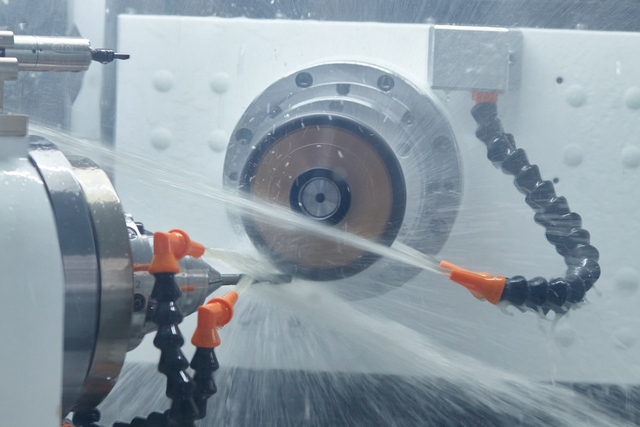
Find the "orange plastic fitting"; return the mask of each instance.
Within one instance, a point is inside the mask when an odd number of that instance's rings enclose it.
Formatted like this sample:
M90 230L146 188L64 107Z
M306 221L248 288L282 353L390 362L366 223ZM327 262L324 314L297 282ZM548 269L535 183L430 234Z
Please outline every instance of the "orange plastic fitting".
M220 345L220 338L217 329L227 324L232 319L233 313L233 308L238 298L238 293L231 291L221 297L214 298L198 308L198 316L197 327L194 333L191 341L194 346L204 348L213 348Z
M494 92L472 92L472 100L476 103L485 103L489 102L496 103L498 100L498 93Z
M138 264L134 263L133 266L133 271L136 272L145 272L149 270L150 264L143 264L145 263Z
M474 272L457 266L446 261L441 261L440 266L448 270L451 270L450 279L466 288L478 299L485 299L493 304L497 304L500 300L505 284L506 278L502 276L494 276L488 273L480 272Z
M202 244L192 241L184 231L175 229L167 233L159 232L154 232L154 253L153 258L148 270L150 274L161 273L177 273L180 271L178 261L186 256L190 256L198 258L204 254L205 249Z

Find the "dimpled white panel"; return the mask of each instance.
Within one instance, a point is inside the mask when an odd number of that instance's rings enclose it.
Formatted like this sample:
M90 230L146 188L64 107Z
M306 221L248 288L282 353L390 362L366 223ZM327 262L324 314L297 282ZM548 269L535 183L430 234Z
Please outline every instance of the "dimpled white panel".
M531 164L538 164L544 179L557 179L556 192L566 197L572 210L579 213L601 255L602 278L587 295L588 303L561 319L554 333L552 324L531 313L504 314L497 308L477 301L467 291L444 278L424 272L401 288L360 305L366 306L385 305L389 317L422 332L459 351L508 370L534 378L579 381L640 382L640 349L635 332L639 329L640 235L637 189L640 182L640 100L640 38L639 34L523 29L522 78L520 89L501 96L498 107L506 131L514 134L518 145L526 150ZM357 61L388 68L427 91L428 25L138 16L119 17L119 50L131 53L132 60L118 64L116 151L134 153L204 175L207 182L220 188L226 141L249 103L275 81L299 69L324 62ZM470 269L505 275L557 277L564 275L563 261L544 237L544 229L533 222L533 214L508 177L494 168L486 158L486 147L474 137L475 124L469 112L473 104L467 92L436 93L455 131L464 169L464 197L457 221L441 257ZM231 227L223 208L214 208L211 202L194 203L168 186L163 190L143 184L145 170L130 174L126 166L117 171L117 184L126 208L150 228L164 229L182 227L209 246L238 247L246 240ZM250 356L256 330L239 325L227 326L243 339L236 339L244 348L220 348L237 366L295 368L317 367L361 370L357 361L351 363L329 352L312 360L296 360L275 350L272 359L257 361ZM151 361L158 357L145 345L133 357ZM164 200L188 200L180 205L163 206Z

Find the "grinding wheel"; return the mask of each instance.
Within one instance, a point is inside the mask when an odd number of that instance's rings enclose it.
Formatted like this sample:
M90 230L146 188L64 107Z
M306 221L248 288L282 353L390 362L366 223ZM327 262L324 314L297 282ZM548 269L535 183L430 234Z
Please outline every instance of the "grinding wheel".
M455 137L451 127L437 100L430 94L399 75L373 65L343 62L320 64L283 77L264 90L246 109L233 131L225 158L223 181L226 188L252 199L269 202L332 230L345 231L382 245L391 246L399 243L431 256L436 255L446 242L458 211L462 195L462 175ZM326 240L287 222L246 211L231 213L256 248L282 270L295 276L337 284L336 290L351 298L364 298L382 293L401 285L418 273L418 269L350 246L348 241Z
M393 152L383 140L366 126L344 118L318 115L298 119L285 125L259 143L244 167L240 185L250 195L290 209L316 221L385 245L391 245L400 230L405 210L406 192L402 170ZM347 277L362 271L378 258L374 255L348 245L285 227L276 227L245 215L244 223L249 236L258 247L269 254L279 267L288 273L314 280L332 280Z

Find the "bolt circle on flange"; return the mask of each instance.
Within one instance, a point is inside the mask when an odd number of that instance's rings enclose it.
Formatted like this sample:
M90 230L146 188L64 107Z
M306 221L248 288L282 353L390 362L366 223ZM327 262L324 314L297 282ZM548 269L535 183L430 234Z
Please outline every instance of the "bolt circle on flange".
M224 185L252 198L276 204L334 229L347 231L389 247L396 241L429 255L436 255L447 240L461 200L462 176L454 134L437 101L395 73L370 65L351 63L333 63L315 66L287 76L270 86L249 106L237 125L233 135L243 128L253 136L249 142L232 137L227 151L223 175ZM340 244L283 226L279 227L247 213L238 217L253 244L285 272L313 280L336 281L358 274L377 283L401 284L416 274L418 270L349 246L347 241ZM368 296L388 290L389 286L371 285L371 292L364 290L354 297ZM435 223L439 224L440 230L432 230Z
M300 72L296 77L295 81L297 86L301 88L306 88L310 87L313 83L313 80L312 75L306 72Z
M394 86L394 82L393 78L389 75L387 74L383 74L385 75L380 76L378 80L378 87L382 90L386 92L390 91Z

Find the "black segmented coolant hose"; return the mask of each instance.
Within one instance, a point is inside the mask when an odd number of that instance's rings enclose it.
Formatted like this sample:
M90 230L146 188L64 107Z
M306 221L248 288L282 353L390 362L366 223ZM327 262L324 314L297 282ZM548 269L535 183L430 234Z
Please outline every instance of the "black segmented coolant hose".
M541 277L527 279L522 276L506 278L500 300L522 309L528 308L537 311L563 313L567 312L573 304L582 302L586 293L600 277L599 254L598 250L590 244L590 233L582 227L581 215L571 211L565 197L557 196L552 182L542 179L538 166L530 164L523 148L517 148L513 135L504 132L501 121L498 117L496 103L480 101L472 108L471 113L478 125L475 136L487 145L487 158L501 168L504 173L515 177L514 182L517 189L526 196L525 201L535 212L534 221L546 228L546 238L563 257L568 268L565 277L548 280Z

